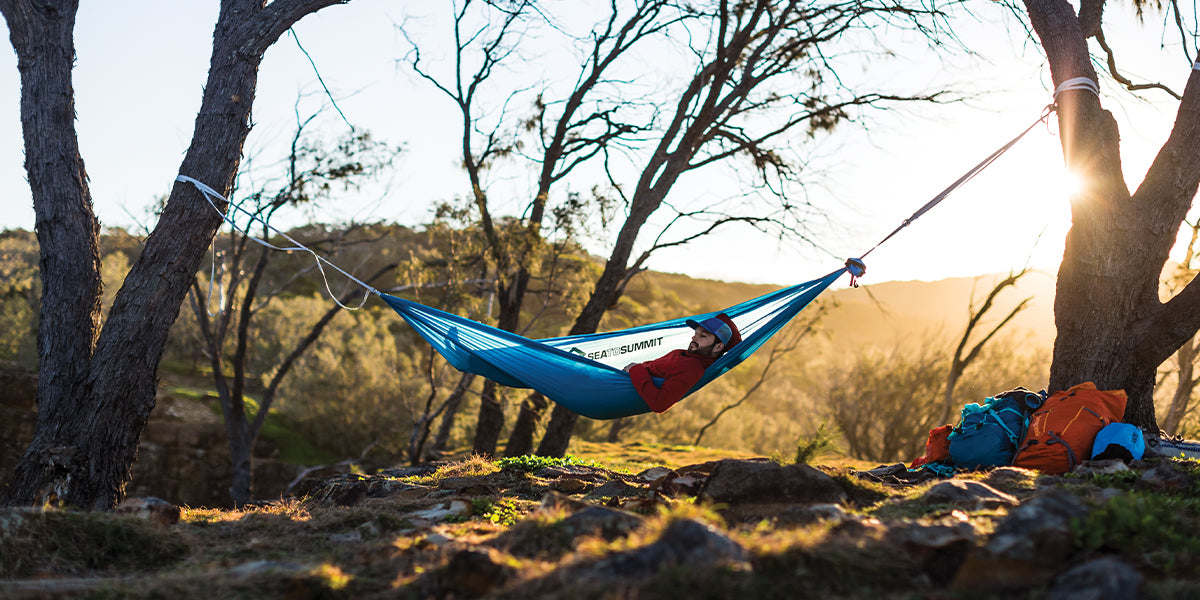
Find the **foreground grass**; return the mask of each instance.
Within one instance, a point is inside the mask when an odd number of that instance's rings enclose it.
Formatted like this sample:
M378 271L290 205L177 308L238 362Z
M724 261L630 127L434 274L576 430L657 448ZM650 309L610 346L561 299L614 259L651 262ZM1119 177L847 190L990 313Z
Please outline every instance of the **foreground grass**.
M936 481L899 489L866 482L831 468L851 498L847 504L867 525L783 525L768 521L736 525L724 522L713 506L699 505L689 498L669 502L647 512L639 526L622 536L580 535L570 529L565 510L542 508L535 473L546 461L532 458L501 462L473 457L445 464L435 474L398 480L401 484L432 490L447 479L477 478L483 482L509 478L528 485L470 498L470 511L430 524L414 520L413 504L400 495L366 500L346 508L311 499L291 500L239 510L183 508L179 524L163 526L117 514L30 510L0 512L0 596L8 598L86 597L91 598L642 598L841 598L852 599L1044 597L1045 590L995 595L958 592L917 577L917 558L886 542L886 529L871 522L971 523L984 534L1005 514L1002 510L962 511L920 503L919 498ZM1118 553L1153 576L1142 590L1148 597L1187 598L1200 594L1200 549L1193 533L1200 525L1200 503L1190 489L1172 495L1134 492L1132 479L1067 479L1064 485L1121 489L1128 492L1100 508L1073 533L1081 557ZM747 550L744 562L709 565L676 564L642 576L594 576L604 560L653 545L670 525L684 519L707 524ZM588 464L633 474L648 466L680 466L720 458L706 450L637 445L623 446L578 447L579 454L556 465ZM1021 497L1034 492L1035 476L1011 481L1005 491ZM663 458L643 463L652 454Z

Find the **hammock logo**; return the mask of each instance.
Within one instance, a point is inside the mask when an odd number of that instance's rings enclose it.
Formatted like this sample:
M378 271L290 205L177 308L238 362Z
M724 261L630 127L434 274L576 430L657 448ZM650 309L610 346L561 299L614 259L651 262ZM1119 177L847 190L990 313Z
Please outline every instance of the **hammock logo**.
M572 347L568 352L594 360L626 354L662 345L663 337L659 337L650 339L639 342L612 347L593 352L585 352L577 347Z

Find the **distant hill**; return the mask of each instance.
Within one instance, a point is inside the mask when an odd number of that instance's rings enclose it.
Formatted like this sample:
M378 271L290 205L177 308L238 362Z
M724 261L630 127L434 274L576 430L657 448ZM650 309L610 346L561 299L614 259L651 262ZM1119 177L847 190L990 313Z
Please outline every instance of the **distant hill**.
M892 346L898 340L915 336L939 334L957 340L967 323L969 306L981 304L996 283L1009 274L1003 273L932 281L894 281L864 284L858 288L830 289L818 299L839 304L824 319L823 328L828 332L835 347L870 345ZM1053 322L1054 274L1043 271L1032 271L1021 279L1017 286L1001 293L983 325L989 330L1024 298L1032 297L1031 304L1004 329L1009 334L1028 336L1029 342L1048 348L1052 346L1055 332ZM638 277L629 285L630 296L644 295L651 286L662 292L673 293L686 302L695 304L697 312L717 310L779 288L772 285L736 283L691 278L686 275L650 272Z
M1004 273L932 281L895 281L864 285L859 288L833 290L825 295L841 304L825 321L839 343L853 344L874 343L890 343L903 336L936 332L958 339L967 324L970 306L980 306L996 283L1009 275ZM1021 300L1031 297L1030 304L1007 325L1005 331L1014 334L1028 334L1032 343L1050 348L1055 336L1053 309L1055 283L1054 274L1043 271L1032 271L1023 277L1014 288L1004 290L998 297L982 326L988 330L1006 316Z

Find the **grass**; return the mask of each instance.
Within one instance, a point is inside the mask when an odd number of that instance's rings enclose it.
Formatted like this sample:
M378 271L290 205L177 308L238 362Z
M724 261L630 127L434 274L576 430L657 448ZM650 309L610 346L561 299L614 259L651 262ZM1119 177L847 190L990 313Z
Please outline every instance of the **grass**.
M791 598L890 599L967 597L932 581L920 557L894 546L874 521L937 524L970 521L982 537L1006 514L1003 509L975 510L923 504L918 498L937 481L901 488L860 480L844 468L819 467L840 482L850 499L846 508L864 520L850 528L829 522L784 526L768 520L726 524L714 506L698 505L689 497L665 501L622 532L582 523L561 509L540 509L544 480L528 473L544 466L578 464L640 472L643 458L652 453L675 460L662 466L694 464L725 457L718 451L643 444L597 445L573 446L576 456L558 461L526 458L495 461L472 455L441 466L435 474L404 481L427 485L437 498L421 500L403 496L368 498L351 507L328 506L315 501L292 500L241 510L183 509L180 524L160 527L125 515L48 510L0 510L0 597L14 580L30 586L53 585L65 579L87 587L79 596L103 598L264 598L268 597L365 598L493 597L498 598ZM1126 491L1096 506L1087 520L1076 523L1072 534L1078 560L1115 554L1147 575L1146 597L1195 597L1200 544L1192 533L1200 527L1200 500L1189 491L1151 492L1136 490L1128 475L1063 478L1059 485L1086 495L1099 486ZM594 566L615 556L654 545L673 522L686 519L705 523L745 548L746 563L669 564L647 576L593 577ZM457 479L485 491L468 497L470 513L431 525L413 521L413 511L465 494L439 484ZM1009 473L1003 480L1006 490L1024 498L1035 492L1035 476ZM1033 591L1023 597L1036 598L1046 590ZM983 473L963 476L988 481Z

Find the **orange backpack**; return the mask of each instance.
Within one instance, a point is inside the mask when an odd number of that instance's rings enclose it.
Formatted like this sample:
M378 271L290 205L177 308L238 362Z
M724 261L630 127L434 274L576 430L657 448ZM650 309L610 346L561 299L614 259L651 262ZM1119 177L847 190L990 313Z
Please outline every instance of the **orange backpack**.
M1013 466L1033 469L1050 474L1062 474L1072 469L1082 461L1089 459L1092 445L1097 433L1109 423L1121 422L1128 398L1123 390L1101 391L1091 382L1085 382L1051 395L1038 410L1031 415L1029 425L1012 462Z
M948 424L936 428L930 431L926 444L926 454L915 459L909 467L914 469L925 464L937 462L947 462L950 460L949 443L948 436L953 429L953 425Z

